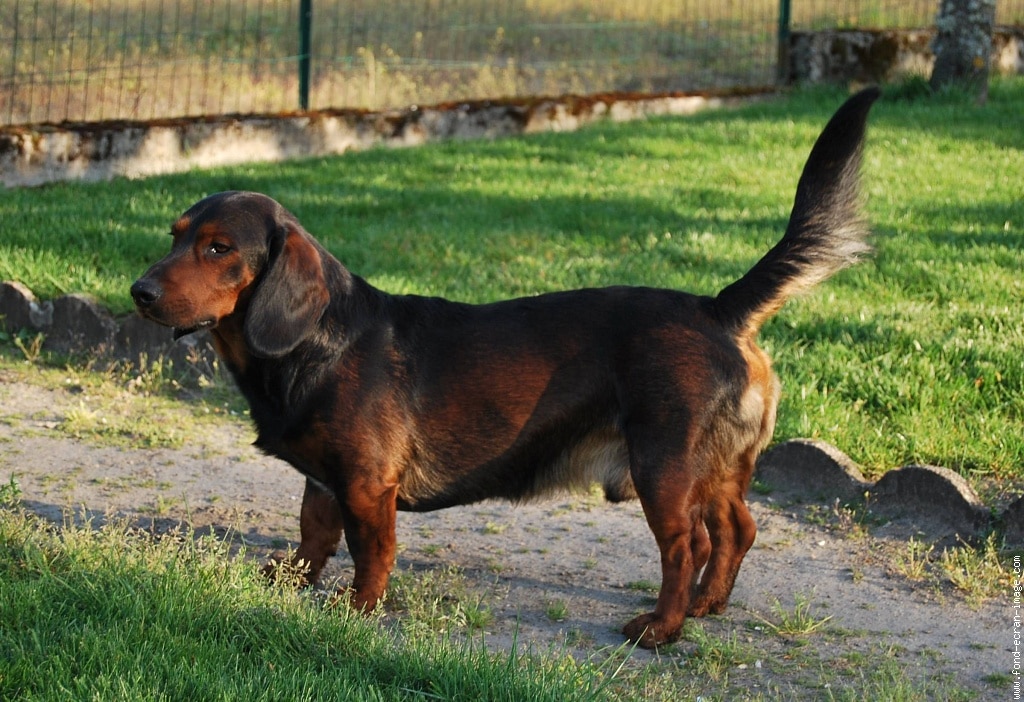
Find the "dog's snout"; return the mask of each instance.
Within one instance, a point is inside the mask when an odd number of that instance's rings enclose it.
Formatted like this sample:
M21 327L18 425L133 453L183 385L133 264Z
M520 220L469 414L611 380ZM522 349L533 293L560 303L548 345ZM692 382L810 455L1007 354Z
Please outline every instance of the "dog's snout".
M131 295L137 307L143 309L150 307L162 296L163 292L162 288L154 282L145 278L142 278L134 283L130 290Z

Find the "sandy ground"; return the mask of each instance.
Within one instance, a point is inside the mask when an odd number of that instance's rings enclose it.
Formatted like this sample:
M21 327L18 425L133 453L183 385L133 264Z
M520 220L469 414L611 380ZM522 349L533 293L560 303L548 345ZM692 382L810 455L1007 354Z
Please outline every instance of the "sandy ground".
M1012 609L1009 600L969 603L952 591L910 581L892 572L893 553L906 552L905 532L883 525L873 526L867 536L827 505L794 505L752 493L750 506L759 526L758 540L746 559L726 614L701 620L707 636L736 642L745 655L725 672L728 682L711 689L737 696L737 690L774 697L816 699L878 673L871 670L889 664L920 686L937 682L970 692L978 699L1010 699ZM622 644L621 626L638 613L650 610L655 593L645 586L661 580L656 549L638 504L608 505L590 496L565 496L522 506L491 502L432 514L399 514L399 578L422 578L456 569L460 582L493 615L483 634L490 645L564 646L583 657ZM69 439L57 429L62 407L75 400L63 392L18 382L0 385L0 482L16 477L28 508L58 520L71 513L97 516L118 514L160 530L185 520L199 530L210 528L245 543L255 558L296 543L303 479L287 465L258 453L247 444L254 438L243 422L227 425L183 449L129 450ZM830 619L811 636L786 637L771 627L803 600L813 617ZM657 652L634 651L634 661L662 661L668 670L682 670L697 644L684 642ZM344 583L351 577L351 562L344 550L328 565L326 580Z

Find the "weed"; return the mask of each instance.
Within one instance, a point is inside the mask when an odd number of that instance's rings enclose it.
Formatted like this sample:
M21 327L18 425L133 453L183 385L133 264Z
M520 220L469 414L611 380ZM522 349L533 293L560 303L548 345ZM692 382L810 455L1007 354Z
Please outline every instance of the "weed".
M999 687L1009 688L1014 680L1014 676L1009 673L997 672L983 676L983 680L987 683L994 686Z
M306 586L306 575L309 571L309 563L302 559L294 560L295 553L289 545L285 552L285 556L279 560L271 557L266 566L273 574L273 581L279 588L296 590Z
M937 672L920 682L907 676L903 648L896 646L884 646L857 658L848 658L844 670L849 676L845 679L837 679L833 666L823 667L820 673L820 687L824 693L820 698L848 702L859 700L887 700L893 702L925 702L939 699L954 702L966 702L975 698L975 694L957 687L951 677Z
M184 444L184 434L173 424L160 421L161 417L155 414L136 414L113 407L93 409L83 403L77 407L67 411L58 428L66 434L76 439L91 438L102 442L141 448L167 447L176 449Z
M594 637L584 632L579 628L573 627L565 635L565 641L566 645L578 648L589 648L594 642Z
M772 607L772 612L778 622L773 622L766 619L761 619L769 628L777 634L788 637L800 637L809 635L817 631L833 618L832 616L816 617L810 613L810 599L798 593L795 597L794 607L791 611L784 608L779 600L776 600Z
M728 672L749 661L752 657L740 644L734 631L725 640L708 635L701 624L687 622L683 635L684 639L696 645L696 649L688 659L688 666L692 667L695 673L715 681L720 681L727 676Z
M456 566L448 566L441 569L418 572L404 571L393 574L386 604L388 609L401 611L419 626L434 630L449 630L453 627L474 629L486 627L493 619L493 615L484 603L484 595L475 595L470 589L465 575Z
M493 623L494 617L489 607L483 604L483 599L478 599L463 608L463 615L466 626L471 629L476 630L480 630L485 628Z
M911 581L923 581L927 575L931 556L934 550L934 545L928 544L911 537L908 541L904 550L894 555L894 570Z
M648 593L657 593L661 587L658 584L648 580L640 580L636 581L626 582L625 587L630 590L638 591Z
M26 361L32 364L36 363L39 359L42 351L45 335L41 333L37 333L33 334L23 330L11 338L12 342L15 346L23 355Z
M20 486L16 479L16 475L12 474L7 484L0 485L0 505L9 506L13 506L19 503L22 494Z
M955 588L966 595L968 599L976 602L995 597L1012 589L1012 582L1010 572L1001 560L995 537L993 533L977 548L966 543L954 548L944 550L938 559L937 566L939 570Z
M560 622L565 620L568 616L569 612L568 603L564 600L552 600L546 605L545 614L548 619L553 622Z
M152 508L152 513L158 516L167 516L177 504L181 504L181 499L177 497L169 497L162 495L157 495L155 502Z
M503 524L499 524L491 521L487 521L482 528L482 533L490 535L501 534L507 529L507 525Z
M849 537L856 538L863 538L869 535L868 527L882 524L882 519L872 513L870 506L870 496L865 494L863 502L856 504L843 504L837 497L832 506L832 510L834 518L834 528Z

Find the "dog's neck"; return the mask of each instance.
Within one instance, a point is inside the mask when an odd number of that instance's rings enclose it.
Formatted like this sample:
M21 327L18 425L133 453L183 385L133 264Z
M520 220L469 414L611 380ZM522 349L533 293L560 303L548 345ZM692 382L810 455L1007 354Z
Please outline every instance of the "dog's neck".
M261 358L247 344L244 328L247 306L241 303L231 315L221 320L211 333L215 349L246 398L259 435L257 445L272 453L278 453L276 448L290 428L285 424L305 415L306 407L316 403L312 399L320 389L329 384L325 375L342 374L351 349L372 325L373 308L385 303L389 296L373 287L357 276L351 274L333 258L324 268L332 269L327 276L340 276L344 280L329 289L337 292L314 330L283 358Z
M251 357L244 339L244 315L235 313L221 320L215 328L210 331L215 350L232 374L236 376L243 374L247 371Z

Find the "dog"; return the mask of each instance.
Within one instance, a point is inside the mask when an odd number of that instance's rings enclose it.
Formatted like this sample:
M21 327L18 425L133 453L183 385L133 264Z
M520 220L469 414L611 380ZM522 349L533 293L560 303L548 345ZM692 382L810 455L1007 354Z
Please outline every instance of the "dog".
M208 196L187 210L171 227L172 250L131 286L138 313L183 335L205 329L251 408L259 448L290 463L307 478L300 513L300 543L293 557L313 584L344 536L355 567L349 602L360 611L374 608L384 593L396 556L396 510L428 511L500 497L519 502L558 489L601 485L609 502L638 498L661 554L662 583L654 610L625 624L625 637L647 648L677 640L686 617L723 612L757 528L744 500L759 453L772 437L780 388L767 355L755 344L759 329L790 298L869 254L868 231L859 213L859 172L868 112L880 92L870 87L845 101L815 143L799 181L785 236L748 272L713 297L642 287L615 287L559 292L480 305L382 292L351 272L315 240L291 213L265 194L229 191Z

